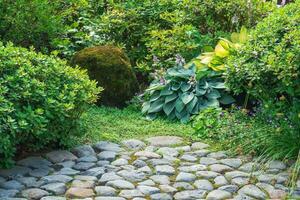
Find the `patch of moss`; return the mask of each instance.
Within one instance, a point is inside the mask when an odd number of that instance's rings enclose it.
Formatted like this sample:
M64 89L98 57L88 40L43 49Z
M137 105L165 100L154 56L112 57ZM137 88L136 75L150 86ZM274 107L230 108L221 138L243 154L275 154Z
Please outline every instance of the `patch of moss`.
M110 46L96 46L92 47L86 48L76 53L71 62L73 66L78 65L86 69L87 69L90 78L96 80L99 86L103 87L104 89L98 102L100 104L108 106L119 107L123 107L126 101L130 100L138 90L138 85L137 80L128 58L122 50L116 47Z

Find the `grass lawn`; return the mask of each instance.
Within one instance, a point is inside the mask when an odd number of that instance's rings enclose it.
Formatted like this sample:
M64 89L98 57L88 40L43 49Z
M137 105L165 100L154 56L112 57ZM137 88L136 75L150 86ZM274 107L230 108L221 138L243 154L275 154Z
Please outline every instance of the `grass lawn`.
M179 122L173 122L169 120L165 119L157 119L153 121L149 121L142 115L140 111L134 108L129 107L122 109L103 107L92 107L83 117L83 123L87 128L87 132L80 142L87 143L93 143L100 140L106 140L110 141L119 142L125 139L141 139L153 136L162 135L166 135L179 136L183 137L187 141L196 141L197 137L193 134L193 130L189 124L186 125Z

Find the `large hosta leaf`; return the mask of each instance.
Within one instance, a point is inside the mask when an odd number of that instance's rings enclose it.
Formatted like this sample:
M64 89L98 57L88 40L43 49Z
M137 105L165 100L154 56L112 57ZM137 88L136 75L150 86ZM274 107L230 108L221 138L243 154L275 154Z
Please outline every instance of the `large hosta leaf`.
M184 92L188 91L191 87L191 84L187 83L188 82L183 82L181 85L181 90Z
M225 89L226 87L224 83L225 82L211 82L210 85L212 88L219 89Z
M163 105L163 110L168 117L174 109L175 107L176 101L172 101L174 102L170 102Z
M196 106L198 102L198 99L195 95L192 100L188 103L186 107L189 113L191 113Z
M148 113L153 113L161 111L164 104L164 99L162 98L154 102L152 102L148 111Z
M161 95L160 96L160 91L154 91L150 98L150 102L153 102L159 99Z
M206 94L206 97L212 99L216 99L221 97L221 95L219 91L215 89L211 89L213 90L210 90L210 92Z
M165 101L165 103L167 103L171 101L172 101L178 97L178 94L177 93L173 93L173 94L166 96Z
M142 112L143 114L147 113L150 107L150 102L148 101L146 102L144 102L142 106Z
M181 95L181 99L184 104L187 104L193 99L195 95L192 93L184 93Z
M180 89L181 85L181 81L180 83L173 83L173 86L172 84L171 89L174 91L178 91L176 90Z
M179 112L181 112L184 108L185 105L179 97L176 101L175 106L176 110Z
M223 94L221 98L219 99L220 103L224 104L225 105L231 104L235 102L235 99L231 96L227 94Z
M166 86L162 91L161 89L160 95L163 96L169 95L173 94L173 91L169 89L171 88L168 86Z

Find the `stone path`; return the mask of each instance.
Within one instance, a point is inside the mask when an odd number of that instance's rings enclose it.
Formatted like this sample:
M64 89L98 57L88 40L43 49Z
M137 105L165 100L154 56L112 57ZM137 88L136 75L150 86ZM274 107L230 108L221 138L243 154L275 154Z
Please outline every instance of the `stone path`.
M288 192L286 185L289 175L287 167L284 163L277 161L267 164L263 168L244 158L229 158L225 152L213 152L209 150L209 145L199 142L188 145L184 145L181 138L163 136L150 138L145 142L133 139L125 141L120 145L103 141L91 146L87 145L79 146L70 152L61 150L48 153L42 157L29 157L19 161L14 168L7 170L0 170L0 200L22 200L27 199L60 200L70 199L121 200L131 199L136 200L180 200L209 199L213 200L224 199L238 199L242 200L259 199L282 199ZM300 197L300 181L298 180L294 198Z

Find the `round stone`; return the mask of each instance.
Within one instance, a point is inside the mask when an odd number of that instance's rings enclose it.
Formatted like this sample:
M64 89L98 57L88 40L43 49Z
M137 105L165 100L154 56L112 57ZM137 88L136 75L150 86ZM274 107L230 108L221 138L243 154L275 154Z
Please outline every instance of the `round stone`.
M52 184L48 184L41 187L41 188L46 190L50 192L55 194L56 195L63 195L65 193L66 189L66 187L64 183L50 183Z
M177 175L176 180L176 181L181 182L191 182L195 180L196 178L197 177L193 174L184 172L181 172Z
M49 161L39 156L30 156L32 157L28 157L17 162L17 164L22 166L34 168L47 168L52 165Z
M95 189L96 194L99 196L115 196L116 194L116 190L114 188L107 186L96 186Z
M56 151L53 151L46 154L46 158L53 163L58 163L68 161L72 161L77 159L77 157L70 152L65 150L60 150Z
M237 168L241 166L242 165L242 161L241 159L227 158L229 159L224 159L220 160L220 164L221 163L228 166L233 168Z
M230 199L232 196L233 195L229 192L222 190L214 190L210 192L209 192L206 198L208 200L221 200Z
M172 166L166 165L159 165L155 167L156 173L159 175L173 175L175 174L175 170Z
M106 186L110 186L117 189L133 189L136 187L133 184L127 181L123 180L113 180L115 181L110 181L106 183Z
M207 180L203 180L205 179L201 180L196 180L194 184L196 188L203 190L209 190L207 191L213 190L214 187L213 186L211 182Z
M226 165L218 164L214 164L209 166L210 170L216 172L221 173L234 170L232 168Z
M201 142L196 142L191 145L192 150L197 150L204 149L209 147L209 145Z
M27 189L22 191L22 196L28 199L33 199L31 200L40 199L44 196L48 196L50 194L46 191L38 188L30 188L32 189Z
M179 145L183 143L183 142L182 138L174 136L159 136L155 137L152 137L145 140L151 144L149 145L156 146L161 146L159 147L168 146Z
M197 199L201 199L205 198L205 197L207 193L206 191L202 190L189 190L185 191L178 192L174 195L174 199L177 200L188 200Z
M186 172L194 172L206 170L208 168L204 165L200 164L194 165L194 164L190 166L183 166L178 168L179 171Z
M119 196L124 197L128 199L131 199L135 197L141 197L145 196L141 193L141 191L135 189L133 190L121 190L119 194Z
M154 194L150 196L151 200L172 200L172 198L169 194L163 193L158 193Z
M98 142L98 143L94 145L95 149L97 149L99 151L111 151L118 152L122 150L118 144L110 142L105 141L102 141Z
M223 186L228 184L228 182L224 176L217 176L214 180L214 185L218 187Z
M153 152L147 151L138 151L140 152L136 152L134 155L138 157L146 157L148 159L154 158L158 158L162 157L158 154Z
M101 160L105 160L112 161L114 160L116 156L116 152L112 151L103 151L98 154L98 158Z
M84 145L77 147L72 150L73 153L79 157L90 156L92 156L96 154L93 148L89 145Z
M201 158L200 159L200 164L206 165L210 165L218 163L218 162L215 158L211 158L203 157Z
M138 150L143 148L147 145L145 143L139 140L133 139L129 139L131 140L126 140L122 142L123 145L128 148L134 150Z
M170 182L169 177L165 175L154 175L149 178L151 179L156 183L163 185L168 185Z
M245 186L241 188L238 192L239 194L243 194L259 199L266 199L267 197L267 195L256 186L254 185L245 185Z
M95 195L93 190L92 189L82 188L77 188L73 187L72 189L72 187L68 189L66 193L66 197L71 198L82 198L93 197Z
M157 152L158 153L164 155L173 156L171 157L176 157L180 154L179 153L176 149L168 147L162 147L158 149Z
M112 162L111 165L120 166L127 165L128 164L128 160L121 158L119 159L118 159Z
M160 191L158 188L150 186L143 185L139 185L138 187L137 185L137 189L143 193L145 195L151 195L157 193L161 192Z
M179 159L190 162L194 162L197 161L197 158L193 156L188 154L185 154Z
M87 170L95 166L96 164L92 162L91 163L89 162L80 162L76 164L72 167L76 170L82 171Z

